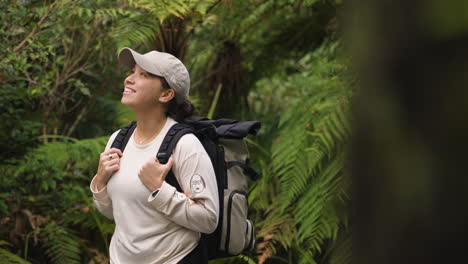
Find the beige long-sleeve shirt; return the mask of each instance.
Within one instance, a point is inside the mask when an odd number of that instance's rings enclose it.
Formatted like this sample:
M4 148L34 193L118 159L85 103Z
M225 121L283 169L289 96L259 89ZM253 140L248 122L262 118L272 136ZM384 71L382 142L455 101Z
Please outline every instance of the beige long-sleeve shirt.
M142 165L150 159L154 159L164 137L171 126L176 123L173 119L168 118L163 128L157 137L147 144L140 145L135 142L133 135L131 136L120 161L120 169L111 177L106 187L99 191L96 190L93 179L90 186L95 198L95 206L102 214L115 221L116 227L110 245L110 260L112 264L155 263L176 263L189 253L197 246L200 236L200 232L208 233L213 232L216 228L219 210L218 193L214 171L209 157L198 139L193 134L187 134L180 139L173 153L174 163L172 169L184 193L177 192L175 188L165 181L154 198L138 177L138 172ZM118 133L118 130L109 139L106 147L107 151Z

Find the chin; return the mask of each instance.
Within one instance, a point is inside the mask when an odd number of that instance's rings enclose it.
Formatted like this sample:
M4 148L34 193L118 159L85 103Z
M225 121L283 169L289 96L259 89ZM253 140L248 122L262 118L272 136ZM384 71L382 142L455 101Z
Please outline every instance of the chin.
M128 100L124 95L121 99L121 103L125 106L131 109L133 109L133 108L136 104L130 100Z

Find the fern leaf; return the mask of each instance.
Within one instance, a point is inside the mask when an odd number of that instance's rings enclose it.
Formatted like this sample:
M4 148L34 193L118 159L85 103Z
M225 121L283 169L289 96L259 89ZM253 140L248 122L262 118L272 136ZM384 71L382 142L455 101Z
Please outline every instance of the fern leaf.
M345 236L341 237L343 238L337 240L333 246L329 257L329 263L332 264L350 264L351 262L352 245L351 240L349 235Z
M51 263L58 264L66 264L81 263L81 257L82 253L81 246L79 238L73 235L71 231L63 227L59 226L55 224L48 224L41 232L44 242L43 246L46 254L50 258Z
M298 249L299 257L298 255L299 259L298 263L303 264L317 264L317 262L315 261L313 253L306 248L302 247L297 247Z
M236 30L239 32L244 32L248 29L252 28L254 24L259 22L265 15L273 11L276 6L275 1L271 0L267 0L262 3L251 13L241 22L239 28Z
M146 0L129 0L129 4L134 7L144 9L148 11L152 15L158 19L160 23L163 23L165 19L172 15L178 17L182 17L189 9L188 5L186 4L184 0L159 1Z
M137 13L133 14L118 21L111 34L117 40L116 44L118 49L119 50L124 47L134 46L142 43L146 43L150 42L154 40L159 31L159 26L156 20L154 23L148 23L148 13L141 13Z
M0 248L0 257L1 263L10 264L31 264L28 261L11 252L6 249L2 248ZM3 240L0 240L0 246L10 246L10 243L7 242Z

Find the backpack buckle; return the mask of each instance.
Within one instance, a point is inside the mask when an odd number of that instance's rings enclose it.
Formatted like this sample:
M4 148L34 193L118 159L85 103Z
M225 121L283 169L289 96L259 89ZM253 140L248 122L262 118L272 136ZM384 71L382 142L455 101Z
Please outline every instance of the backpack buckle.
M159 161L161 164L165 164L167 163L169 158L166 152L160 152L162 153L157 153L156 157Z

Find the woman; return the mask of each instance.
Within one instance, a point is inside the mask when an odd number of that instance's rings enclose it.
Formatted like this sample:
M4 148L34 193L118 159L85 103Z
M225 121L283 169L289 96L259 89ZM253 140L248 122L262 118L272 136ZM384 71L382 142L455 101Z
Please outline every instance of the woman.
M155 157L163 139L170 127L192 113L194 107L187 101L190 85L189 73L182 62L170 54L154 51L144 54L140 54L128 48L124 48L119 55L119 62L132 70L131 74L125 79L121 103L136 113L137 127L129 140L124 153L117 149L110 147L118 131L111 136L104 151L100 156L98 171L90 185L97 209L105 216L115 221L115 229L110 245L110 262L114 264L155 263L207 263L202 246L199 242L200 232L211 233L216 229L219 210L216 180L212 164L209 157L198 139L192 134L185 135L179 141L169 161L163 165ZM180 193L172 186L165 181L165 177L171 169L185 193Z

